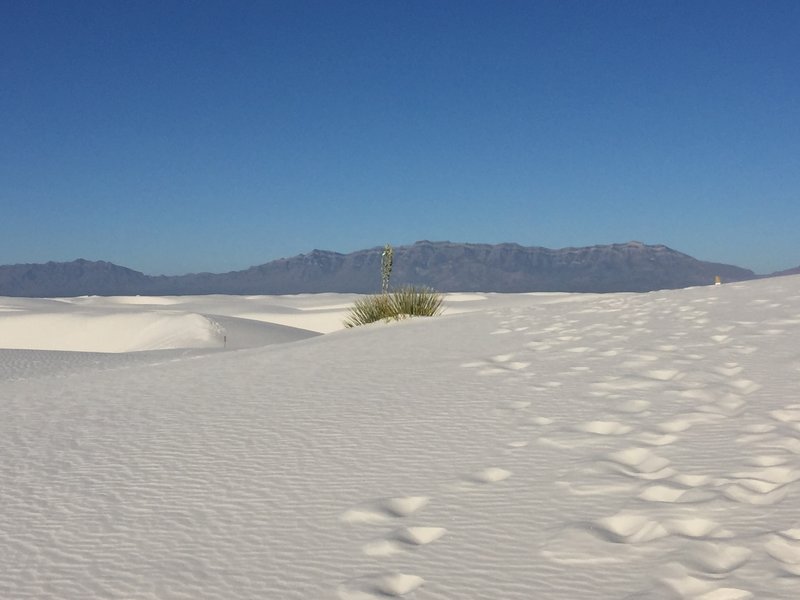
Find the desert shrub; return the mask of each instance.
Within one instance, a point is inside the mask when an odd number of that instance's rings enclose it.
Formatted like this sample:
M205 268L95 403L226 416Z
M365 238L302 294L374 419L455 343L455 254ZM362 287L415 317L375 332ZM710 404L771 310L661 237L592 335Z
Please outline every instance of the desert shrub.
M444 297L443 295L429 288L423 287L406 286L391 293L392 304L398 316L435 316L441 314Z
M357 299L348 316L344 323L347 328L374 322L385 319L390 319L396 317L391 303L390 298L387 294L382 294L363 297Z
M406 286L390 293L364 297L357 300L344 323L347 328L375 322L381 320L401 319L410 316L435 316L441 314L443 310L442 304L444 299L443 295L429 288L423 287Z

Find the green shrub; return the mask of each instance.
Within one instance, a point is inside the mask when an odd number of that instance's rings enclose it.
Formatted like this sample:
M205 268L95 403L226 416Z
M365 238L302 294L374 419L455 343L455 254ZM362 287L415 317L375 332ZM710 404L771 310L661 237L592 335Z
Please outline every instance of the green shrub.
M348 328L381 320L395 317L389 296L384 294L380 294L357 299L348 316L343 324Z
M357 300L344 324L347 328L383 320L396 320L410 316L436 316L443 312L442 304L444 299L443 295L429 288L421 287L407 286L389 293L364 297Z
M423 287L406 286L391 293L392 304L398 316L435 316L441 314L444 296L429 288Z

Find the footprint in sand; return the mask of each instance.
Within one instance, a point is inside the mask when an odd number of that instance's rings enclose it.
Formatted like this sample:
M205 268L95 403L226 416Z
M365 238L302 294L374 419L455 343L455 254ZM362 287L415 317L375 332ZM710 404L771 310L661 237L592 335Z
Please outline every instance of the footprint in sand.
M512 441L507 444L509 448L512 448L517 449L527 447L530 443L526 440L518 440L516 441Z
M693 518L675 519L666 520L663 525L671 534L693 539L721 539L733 537L733 533L725 529L719 524L712 520L698 517ZM714 546L712 543L707 546Z
M614 436L623 435L629 433L633 428L628 425L614 421L592 421L579 424L574 427L576 431L605 436Z
M530 362L518 361L513 361L515 354L500 354L489 358L488 360L478 361L474 361L461 364L461 368L479 368L478 375L486 375L498 374L510 371L518 371L526 368L530 366Z
M734 362L729 362L723 366L714 368L715 372L726 377L733 377L737 375L742 372L743 368Z
M669 519L662 522L644 515L623 510L612 516L599 519L593 522L589 527L593 534L601 538L614 543L640 544L673 535L696 540L721 539L732 537L732 533L724 528L713 520L703 518ZM736 562L731 554L738 557L738 553L730 553L724 558L716 557L712 559L728 564ZM707 542L708 546L724 547Z
M709 413L707 412L693 412L681 415L673 419L657 424L656 429L664 433L673 434L685 431L697 424L703 424L712 423L716 421L726 419L723 415Z
M766 551L769 556L779 563L782 569L786 574L800 577L800 529L795 528L781 531L769 535L768 541L764 545Z
M551 418L540 416L532 417L525 422L527 425L546 426L551 424L555 421Z
M674 379L680 379L681 372L677 370L673 369L659 369L655 370L650 370L645 372L645 376L651 379L658 381L670 381Z
M767 423L757 423L746 426L742 428L742 434L736 438L737 443L748 444L758 444L776 439L779 435L774 432L779 428L776 425ZM756 466L771 466L755 463L747 463Z
M694 571L717 576L729 574L747 563L752 555L752 551L745 547L727 545L709 542L698 542L689 547L686 558L681 561Z
M363 503L346 511L341 517L343 521L356 524L384 524L398 518L408 517L422 509L428 502L430 498L423 496L409 496L403 497L383 498Z
M375 598L401 597L412 592L424 584L424 579L416 575L397 572L386 572L354 578L343 583L336 589L340 600L367 600ZM411 516L419 512L428 502L430 498L423 496L404 496L377 499L360 504L342 514L341 519L346 522L354 524L383 525ZM384 557L412 550L430 544L445 535L447 531L444 527L417 526L405 526L392 531L385 536L363 545L362 550L367 556Z
M621 400L614 403L611 407L612 410L622 413L635 414L641 413L647 410L651 405L650 401L642 399L630 399L626 400Z
M496 467L490 467L472 473L466 476L465 479L471 482L483 484L494 483L502 481L509 478L512 474L509 470Z
M746 379L736 379L728 382L729 387L733 388L736 392L741 394L748 395L753 393L761 389L761 385L753 381Z
M446 527L411 526L398 529L390 533L387 537L374 540L365 545L362 549L367 556L388 556L408 551L418 547L427 545L437 540L447 533Z
M668 433L663 433L648 431L644 431L632 437L636 441L643 443L649 446L665 446L673 443L679 439L676 435Z
M772 505L781 501L787 496L789 485L800 480L800 471L791 468L783 465L765 467L755 471L734 473L728 478L724 480L723 493L729 499L743 504L760 505Z
M670 503L678 503L685 504L706 502L714 499L717 495L715 492L708 490L680 487L658 484L647 487L640 493L638 497L643 500L651 502Z
M792 404L782 409L770 411L769 415L777 421L800 433L800 404Z
M755 597L752 593L743 589L728 587L718 587L706 578L697 577L689 574L687 569L682 565L675 565L674 571L680 568L680 572L670 576L660 577L660 583L670 590L676 597L694 600L748 600Z
M623 511L612 516L599 519L588 526L589 530L595 535L609 542L618 543L634 544L643 543L669 536L670 532L661 524L644 516Z
M632 447L606 455L605 461L615 470L630 477L646 480L656 480L668 478L676 474L675 470L669 467L670 461L655 454L647 448L639 447Z
M340 600L370 600L376 598L401 597L414 591L424 584L424 579L418 576L397 572L389 572L352 579L339 586L337 593Z
M632 447L627 449L608 454L596 460L593 464L580 468L564 480L555 482L560 486L565 487L572 493L579 496L604 494L609 495L624 495L637 496L641 500L649 502L678 503L697 503L711 500L717 494L694 488L707 484L711 479L705 476L694 476L680 474L670 466L670 461L643 447ZM624 479L611 481L607 480L609 473L626 475ZM654 482L642 490L639 484L632 480Z
M624 377L608 376L602 381L596 382L591 384L592 388L597 391L609 393L620 392L631 392L649 390L659 387L660 383L656 380L650 378Z
M758 455L745 460L746 464L758 467L768 467L784 465L790 460L788 456L784 455Z

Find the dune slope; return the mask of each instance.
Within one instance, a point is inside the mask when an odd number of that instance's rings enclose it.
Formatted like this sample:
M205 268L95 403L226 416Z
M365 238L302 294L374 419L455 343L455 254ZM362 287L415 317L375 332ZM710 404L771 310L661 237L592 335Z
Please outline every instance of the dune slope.
M796 598L800 582L800 350L800 276L776 279L647 294L483 296L445 317L352 329L286 343L228 352L168 354L145 363L135 354L73 354L74 369L57 353L8 350L0 356L0 540L0 598L322 598L360 600L394 597L422 599L727 598Z

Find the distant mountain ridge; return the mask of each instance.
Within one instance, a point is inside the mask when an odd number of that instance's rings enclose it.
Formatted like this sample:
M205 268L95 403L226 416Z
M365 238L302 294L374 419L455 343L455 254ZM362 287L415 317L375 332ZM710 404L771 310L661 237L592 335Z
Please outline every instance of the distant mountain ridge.
M793 268L773 273L769 276L772 277L785 276L792 275L796 275L800 274L800 266L797 267Z
M392 285L414 284L430 286L442 291L522 292L549 291L574 292L640 292L711 284L717 274L725 281L738 281L759 278L752 271L731 265L701 261L662 245L648 245L638 242L574 248L552 249L507 243L498 245L420 241L411 245L395 247ZM92 295L288 294L332 292L372 293L380 289L381 247L344 254L320 250L288 258L283 258L243 270L219 274L205 273L176 276L152 276L107 262L80 259L72 262L0 266L0 296L52 297Z

